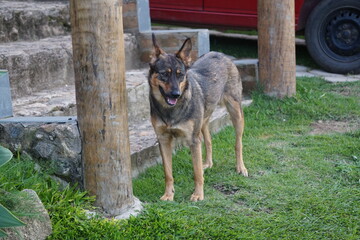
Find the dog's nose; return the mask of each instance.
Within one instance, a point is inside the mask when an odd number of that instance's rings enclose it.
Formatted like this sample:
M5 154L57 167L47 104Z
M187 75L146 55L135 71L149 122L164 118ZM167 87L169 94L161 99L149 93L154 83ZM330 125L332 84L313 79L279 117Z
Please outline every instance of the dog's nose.
M173 90L171 93L172 97L175 98L179 98L181 94L179 90Z

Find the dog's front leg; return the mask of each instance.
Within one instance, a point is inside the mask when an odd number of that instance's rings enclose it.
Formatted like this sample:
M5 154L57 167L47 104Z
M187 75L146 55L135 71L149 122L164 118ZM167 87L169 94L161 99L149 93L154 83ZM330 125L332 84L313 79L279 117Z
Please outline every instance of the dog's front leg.
M192 158L194 173L195 190L190 199L192 201L196 201L203 200L204 198L204 192L203 187L204 183L203 172L202 159L201 140L200 136L199 136L194 139L194 140L190 147Z
M165 175L165 192L163 196L159 199L166 201L173 201L175 189L174 191L174 181L172 171L172 139L171 135L166 137L164 136L158 139L159 140L160 150L162 158L164 171Z

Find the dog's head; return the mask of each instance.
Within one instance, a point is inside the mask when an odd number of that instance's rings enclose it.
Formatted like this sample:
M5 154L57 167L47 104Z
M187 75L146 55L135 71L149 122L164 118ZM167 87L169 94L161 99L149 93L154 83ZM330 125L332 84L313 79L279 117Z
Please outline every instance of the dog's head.
M151 60L150 65L150 70L149 83L152 89L152 94L155 99L164 106L169 107L175 106L182 95L187 86L186 71L189 66L191 61L190 54L192 46L191 39L187 38L184 42L179 51L174 54L167 54L158 46L156 42L155 36L153 33L152 37L154 50L154 54Z

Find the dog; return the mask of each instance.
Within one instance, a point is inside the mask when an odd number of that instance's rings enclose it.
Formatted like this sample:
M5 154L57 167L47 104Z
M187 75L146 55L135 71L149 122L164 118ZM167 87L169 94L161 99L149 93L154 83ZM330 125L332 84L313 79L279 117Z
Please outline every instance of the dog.
M149 86L149 95L151 118L151 122L158 139L165 176L165 192L161 200L174 201L174 179L172 173L172 151L175 139L180 138L186 142L190 148L193 166L195 189L189 200L194 201L204 200L204 192L203 188L204 182L203 169L213 167L212 154L212 145L209 124L210 117L219 103L223 101L229 113L236 132L236 171L244 176L249 176L243 161L242 150L242 138L244 127L244 118L241 104L242 96L242 85L238 71L233 62L222 53L212 52L205 54L191 65L191 57L192 43L190 38L186 39L179 50L174 54L168 54L159 47L153 33L152 37L154 53L149 63L150 67L148 80ZM204 139L206 154L205 163L202 162L202 139Z

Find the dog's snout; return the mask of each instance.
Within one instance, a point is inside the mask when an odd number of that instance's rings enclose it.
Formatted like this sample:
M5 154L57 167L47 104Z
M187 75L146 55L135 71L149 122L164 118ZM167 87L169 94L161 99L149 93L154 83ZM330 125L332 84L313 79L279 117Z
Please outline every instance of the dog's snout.
M179 98L181 94L179 90L177 89L173 90L171 92L172 97L175 98Z

